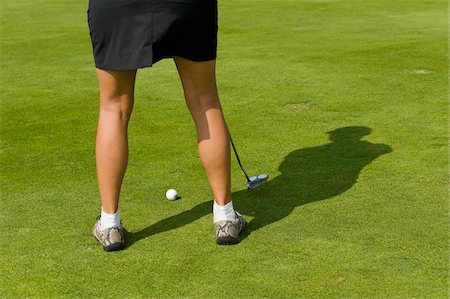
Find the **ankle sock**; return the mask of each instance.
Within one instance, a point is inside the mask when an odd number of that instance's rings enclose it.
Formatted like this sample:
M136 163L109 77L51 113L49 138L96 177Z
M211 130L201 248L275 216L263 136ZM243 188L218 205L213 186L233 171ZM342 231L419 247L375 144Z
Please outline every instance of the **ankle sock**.
M102 231L104 229L105 229L113 227L119 227L120 225L120 211L119 209L113 214L106 213L102 207L101 217L100 222Z
M214 201L213 206L213 221L215 222L227 220L236 220L236 215L235 210L234 210L232 201L231 201L224 205L223 206L219 205Z

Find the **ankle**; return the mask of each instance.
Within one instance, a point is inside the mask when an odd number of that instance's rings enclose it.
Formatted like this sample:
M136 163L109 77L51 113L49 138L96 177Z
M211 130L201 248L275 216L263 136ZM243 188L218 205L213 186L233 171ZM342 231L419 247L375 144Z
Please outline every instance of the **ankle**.
M213 207L213 220L214 222L230 220L236 220L236 214L233 205L232 201L230 200L229 202L223 205L218 204L214 200Z
M105 229L113 227L119 227L121 223L120 213L120 209L116 209L118 210L114 213L108 213L104 211L103 206L102 209L100 221L100 226L102 230Z

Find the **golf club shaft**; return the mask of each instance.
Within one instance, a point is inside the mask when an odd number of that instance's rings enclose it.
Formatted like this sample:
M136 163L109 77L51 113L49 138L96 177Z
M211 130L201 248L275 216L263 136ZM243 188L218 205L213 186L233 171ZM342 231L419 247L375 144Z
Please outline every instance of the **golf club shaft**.
M237 159L238 163L246 178L248 183L250 180L250 179L246 171L242 165L242 164L239 157L233 141L231 137L231 135L229 132L229 138L234 152Z

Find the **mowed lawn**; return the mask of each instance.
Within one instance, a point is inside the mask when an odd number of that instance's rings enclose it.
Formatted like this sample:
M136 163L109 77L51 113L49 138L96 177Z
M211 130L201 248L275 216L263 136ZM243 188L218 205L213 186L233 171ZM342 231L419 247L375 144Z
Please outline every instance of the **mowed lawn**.
M211 212L212 196L197 154L194 125L184 103L182 91L173 61L167 59L137 73L135 110L130 125L130 164L122 187L121 212L129 247L121 252L105 253L90 232L100 209L95 169L95 138L99 96L86 15L88 1L60 0L2 1L1 36L0 184L1 190L0 225L0 297L74 297L307 298L446 298L448 294L448 18L447 1L441 0L224 0L219 2L218 86L226 118L243 162L251 174L269 172L271 180L257 190L246 190L245 180L233 157L232 184L234 205L250 222L240 245L229 247L215 246ZM168 188L176 188L183 198L171 203L163 196Z

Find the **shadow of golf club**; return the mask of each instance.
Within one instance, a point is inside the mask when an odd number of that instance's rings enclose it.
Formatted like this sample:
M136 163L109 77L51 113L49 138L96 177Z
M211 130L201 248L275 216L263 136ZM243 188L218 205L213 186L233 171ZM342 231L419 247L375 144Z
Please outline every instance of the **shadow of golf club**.
M235 208L242 214L254 217L248 224L241 236L243 240L254 232L266 226L276 222L287 216L297 207L312 202L328 199L336 196L351 188L357 181L359 174L363 168L382 155L392 152L391 146L381 144L375 144L368 141L361 140L361 138L371 133L371 128L360 126L338 128L327 133L331 142L326 144L314 147L297 149L288 154L279 166L280 175L270 180L256 189L233 192L232 197ZM156 234L180 228L212 212L212 200L197 205L191 209L162 220L134 233L125 232L128 247L140 240Z

